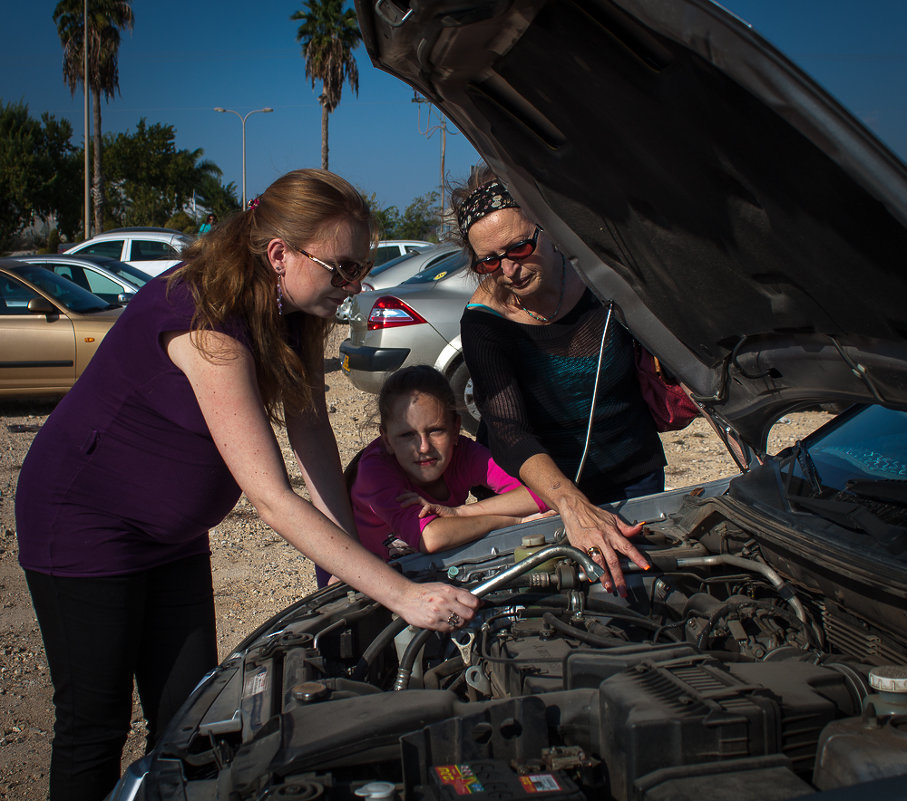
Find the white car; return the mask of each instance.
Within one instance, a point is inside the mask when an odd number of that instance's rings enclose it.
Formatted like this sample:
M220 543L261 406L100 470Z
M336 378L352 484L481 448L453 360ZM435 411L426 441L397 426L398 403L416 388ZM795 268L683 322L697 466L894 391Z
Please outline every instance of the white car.
M16 257L16 260L43 267L74 283L111 304L126 304L144 284L151 280L150 275L129 264L113 259L100 256L74 256L67 254L37 255Z
M435 244L427 241L413 240L382 240L377 243L374 256L374 262L375 266L381 265L386 262L399 256L418 252L435 246Z
M93 255L104 256L122 261L132 265L152 276L158 275L181 261L181 253L193 241L193 237L174 229L146 227L117 228L97 235L86 241L67 249L65 253L75 255Z

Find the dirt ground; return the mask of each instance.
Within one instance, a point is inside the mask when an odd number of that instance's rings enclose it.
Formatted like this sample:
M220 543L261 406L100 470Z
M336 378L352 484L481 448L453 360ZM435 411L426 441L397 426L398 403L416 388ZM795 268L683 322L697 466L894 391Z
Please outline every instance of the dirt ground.
M0 801L40 801L46 797L53 718L50 680L40 635L17 556L14 511L14 497L18 473L32 439L53 408L53 402L16 402L0 403L0 621ZM225 521L211 532L212 564L218 625L219 654L223 657L256 627L284 607L316 588L313 565L259 520L250 504L243 497ZM327 399L343 464L376 435L373 396L357 391L341 373L336 355L346 328L337 327L326 350ZM736 472L723 446L706 423L698 420L685 430L662 435L667 457L666 479L669 487L689 486ZM805 412L783 419L774 427L769 450L773 453L803 437L830 418L825 412ZM144 730L140 707L134 707L131 732L123 758L124 767L142 755ZM291 476L299 490L305 492L285 438L279 435Z

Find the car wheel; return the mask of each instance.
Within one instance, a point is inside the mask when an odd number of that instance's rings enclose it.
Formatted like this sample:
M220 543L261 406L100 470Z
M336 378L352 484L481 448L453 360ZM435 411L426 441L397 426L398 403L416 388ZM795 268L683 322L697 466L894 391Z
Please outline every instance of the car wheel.
M477 432L481 415L475 402L473 387L473 382L465 362L460 362L449 378L457 404L457 411L461 416L462 428L468 433L474 436Z

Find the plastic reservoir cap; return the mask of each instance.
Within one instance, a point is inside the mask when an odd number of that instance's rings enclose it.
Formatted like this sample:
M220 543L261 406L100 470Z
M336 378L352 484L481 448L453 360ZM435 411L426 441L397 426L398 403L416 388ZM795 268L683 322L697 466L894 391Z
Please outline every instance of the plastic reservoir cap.
M869 684L874 690L884 692L907 693L907 667L896 665L891 666L881 666L870 669L869 674Z
M383 781L373 781L362 786L354 791L355 796L376 801L380 801L393 798L395 789L394 783Z
M524 547L536 547L545 545L545 534L537 534L535 535L526 535L521 538L521 545Z

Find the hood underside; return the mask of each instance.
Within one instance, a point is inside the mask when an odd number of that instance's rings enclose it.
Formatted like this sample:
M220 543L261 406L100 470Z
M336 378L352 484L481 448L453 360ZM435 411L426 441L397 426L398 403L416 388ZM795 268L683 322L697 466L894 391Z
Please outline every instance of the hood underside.
M633 333L687 383L713 416L730 425L744 441L762 451L768 427L785 412L815 402L871 402L907 409L907 276L902 266L907 247L907 169L857 121L742 21L705 0L489 0L471 3L453 0L356 0L361 28L373 64L404 80L438 106L457 125L528 210L548 231L602 298L612 298Z

